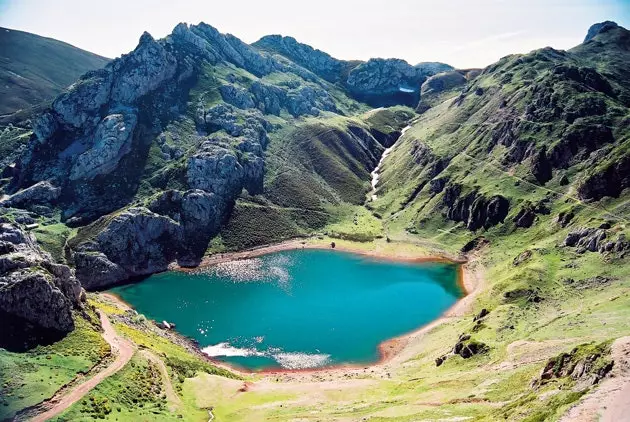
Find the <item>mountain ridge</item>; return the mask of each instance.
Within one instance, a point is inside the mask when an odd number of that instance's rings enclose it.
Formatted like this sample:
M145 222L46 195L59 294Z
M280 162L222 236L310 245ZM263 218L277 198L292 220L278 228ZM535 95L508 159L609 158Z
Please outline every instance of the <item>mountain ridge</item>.
M0 27L0 45L2 53L0 57L1 64L0 69L0 95L2 99L0 103L0 114L8 114L37 104L52 98L61 92L86 71L103 67L110 59L95 54L54 39L33 34L27 32Z

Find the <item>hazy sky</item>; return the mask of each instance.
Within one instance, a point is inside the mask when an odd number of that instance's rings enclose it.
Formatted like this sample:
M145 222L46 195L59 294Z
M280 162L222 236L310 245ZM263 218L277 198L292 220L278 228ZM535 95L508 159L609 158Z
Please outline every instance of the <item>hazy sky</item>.
M405 59L413 64L422 61L442 61L458 67L483 67L510 53L520 53L547 46L564 49L580 44L590 24L604 20L614 20L623 26L630 28L630 0L378 0L311 0L306 2L295 0L159 0L0 0L0 26L27 31L61 40L90 51L112 58L133 49L143 31L147 31L157 38L167 35L178 22L196 23L203 21L218 28L222 32L232 33L246 42L252 42L267 34L289 35L342 59L367 59L371 57L396 57Z

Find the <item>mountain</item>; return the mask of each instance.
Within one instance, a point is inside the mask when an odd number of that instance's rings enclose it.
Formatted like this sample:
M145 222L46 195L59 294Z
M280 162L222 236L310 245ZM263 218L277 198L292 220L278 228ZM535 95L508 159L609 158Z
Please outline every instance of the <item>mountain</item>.
M0 27L0 115L12 113L52 99L86 72L104 67L111 60L97 55L56 40L21 31Z
M96 309L112 318L118 331L143 348L117 378L69 409L71 415L118 417L108 400L135 416L147 409L164 418L174 417L153 381L164 372L177 382L175 395L185 397L177 412L207 418L206 408L228 420L249 420L348 419L558 420L597 399L597 393L612 391L609 382L627 381L630 253L630 75L630 31L608 21L591 27L583 43L567 51L546 48L505 57L484 69L459 69L429 62L412 66L401 60L341 61L288 37L269 36L249 45L206 24L178 26L161 41L143 33L135 50L83 76L57 97L31 125L5 127L0 138L4 164L0 213L0 308L4 324L0 339L0 371L20 378L0 377L5 404L0 417L11 417L23 407L26 418L42 397L22 388L39 379L51 379L47 397L106 357ZM310 374L276 374L247 384L201 360L193 346L129 310L120 308L104 296L80 290L97 290L167 269L172 262L193 267L207 256L308 236L310 241L399 256L436 255L464 261L462 281L470 291L458 311L400 342L403 352L381 365ZM370 183L377 164L379 180L374 192ZM27 361L36 375L20 375ZM335 394L320 394L323 385L331 385ZM27 146L21 153L11 152L16 142Z
M454 69L450 65L434 62L425 62L412 66L403 60L375 58L366 62L358 61L347 61L335 59L326 53L296 41L294 38L277 35L270 35L260 39L252 46L282 55L326 80L344 87L356 99L375 107L398 105L416 106L420 97L420 92L419 88L428 77L438 73Z
M615 25L594 25L584 43L567 51L545 48L525 54L507 56L487 68L448 98L428 104L410 129L399 140L383 164L377 200L368 205L386 220L391 243L413 241L436 242L440 249L479 258L486 280L469 319L465 317L447 328L435 330L421 340L426 344L418 358L422 360L400 376L431 373L413 388L396 396L402 402L436 400L434 395L412 393L419 390L439 390L439 397L450 397L450 404L473 396L477 403L488 401L488 406L464 406L448 417L475 417L479 420L572 420L582 412L602 412L600 403L589 410L580 397L596 400L587 394L610 374L611 368L623 365L626 355L613 353L615 341L629 332L617 323L628 318L629 297L622 296L630 284L630 189L630 74L626 71L630 62L630 31ZM460 353L469 341L490 348L476 357ZM432 417L429 412L417 411L411 419L420 420ZM444 342L454 345L450 351Z
M390 146L414 112L405 108L371 111L341 86L334 85L281 55L267 53L203 23L196 26L178 25L170 36L158 41L145 32L136 49L98 70L88 72L66 90L32 124L32 131L10 126L3 131L7 145L30 138L26 150L5 168L4 190L10 195L2 201L7 221L34 222L33 215L43 216L47 225L79 228L70 239L67 231L47 237L50 252L75 267L77 277L86 289L102 288L127 279L164 270L173 260L183 265L197 265L213 242L221 241L222 249L235 250L310 233L351 214L366 200L370 175L385 147ZM5 161L15 156L8 152Z

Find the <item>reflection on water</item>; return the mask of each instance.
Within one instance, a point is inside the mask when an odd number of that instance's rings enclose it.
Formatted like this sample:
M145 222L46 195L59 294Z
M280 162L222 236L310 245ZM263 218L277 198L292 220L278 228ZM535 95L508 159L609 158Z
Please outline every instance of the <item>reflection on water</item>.
M119 295L139 312L154 320L174 322L179 332L196 340L203 352L214 358L253 370L272 368L300 369L346 363L370 363L378 359L378 345L386 340L414 330L436 318L453 304L462 293L457 283L457 266L445 263L431 263L417 264L379 260L339 251L319 250L293 250L237 261L227 262L197 270L193 273L170 272L154 275L139 283L114 288L113 292Z

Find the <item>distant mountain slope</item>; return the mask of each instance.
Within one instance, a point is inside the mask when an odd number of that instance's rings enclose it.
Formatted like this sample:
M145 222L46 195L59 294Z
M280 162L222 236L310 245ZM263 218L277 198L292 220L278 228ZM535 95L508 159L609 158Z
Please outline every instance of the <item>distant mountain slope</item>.
M252 45L256 48L281 55L321 77L346 89L353 98L376 107L397 105L401 104L414 107L418 104L420 97L420 87L427 78L441 72L453 70L452 66L437 62L422 62L413 66L401 59L389 58L372 58L366 62L357 60L349 61L337 59L326 53L299 42L293 38L279 35L270 35L262 38Z
M43 101L52 99L87 71L101 68L107 64L108 59L75 47L60 41L17 30L0 28L0 114L6 114L35 105Z

